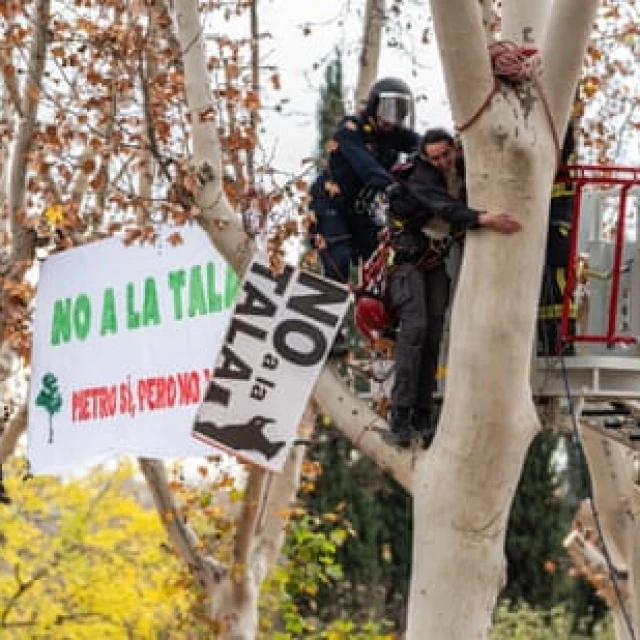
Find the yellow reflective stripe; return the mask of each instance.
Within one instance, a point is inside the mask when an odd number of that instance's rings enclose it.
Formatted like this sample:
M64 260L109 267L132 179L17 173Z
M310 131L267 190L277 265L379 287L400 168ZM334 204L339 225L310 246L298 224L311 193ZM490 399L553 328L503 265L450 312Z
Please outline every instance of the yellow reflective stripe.
M553 183L551 197L556 198L566 196L570 196L575 195L576 189L574 184L570 182L557 182Z
M556 304L554 305L546 305L538 307L538 319L543 320L556 320L561 318L563 306L562 304ZM576 309L575 304L571 303L569 310L569 319L575 319L576 315Z

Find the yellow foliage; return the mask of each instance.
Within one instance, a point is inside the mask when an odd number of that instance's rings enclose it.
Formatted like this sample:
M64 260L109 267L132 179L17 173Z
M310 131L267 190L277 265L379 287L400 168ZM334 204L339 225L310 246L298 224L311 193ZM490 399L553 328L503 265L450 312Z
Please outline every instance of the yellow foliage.
M143 507L135 498L136 481L131 466L122 466L111 472L95 471L85 477L64 481L48 477L36 477L23 482L15 463L7 469L5 483L14 503L0 508L0 636L5 640L30 640L34 638L62 638L73 640L139 638L156 638L164 631L170 639L207 637L184 627L192 603L190 593L176 581L180 573L180 563L169 550L164 530L154 509Z

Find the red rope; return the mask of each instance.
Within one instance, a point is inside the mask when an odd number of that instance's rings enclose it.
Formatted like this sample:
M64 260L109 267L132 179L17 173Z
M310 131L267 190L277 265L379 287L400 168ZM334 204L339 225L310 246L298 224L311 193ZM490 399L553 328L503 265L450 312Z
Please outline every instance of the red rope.
M456 131L462 132L471 127L480 117L492 100L498 89L499 81L517 84L531 80L540 95L551 129L558 156L560 152L560 143L549 105L538 79L538 73L540 66L539 49L522 47L510 41L496 41L488 45L488 51L490 56L494 80L492 89L480 106L468 120L462 124L455 126Z

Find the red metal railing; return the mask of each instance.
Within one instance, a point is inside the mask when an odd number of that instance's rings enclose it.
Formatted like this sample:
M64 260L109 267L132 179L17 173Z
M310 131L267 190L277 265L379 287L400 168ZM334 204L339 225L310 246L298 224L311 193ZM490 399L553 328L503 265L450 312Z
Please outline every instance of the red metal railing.
M585 165L571 165L564 167L570 177L565 181L574 183L576 187L572 213L572 223L566 285L564 296L560 327L561 342L587 342L611 344L632 344L637 342L637 337L617 334L616 327L624 246L625 220L629 190L635 186L640 186L640 167ZM611 289L609 297L608 320L606 334L571 335L569 329L569 319L576 283L579 229L583 188L588 185L619 186L620 190L616 227L614 252L611 276Z

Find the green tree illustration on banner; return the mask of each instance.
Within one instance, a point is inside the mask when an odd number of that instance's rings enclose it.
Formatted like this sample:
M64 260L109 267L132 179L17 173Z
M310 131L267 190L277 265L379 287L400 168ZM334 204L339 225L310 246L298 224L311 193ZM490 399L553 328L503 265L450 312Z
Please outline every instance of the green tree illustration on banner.
M59 391L57 377L53 374L49 372L42 377L42 389L40 390L36 399L36 405L44 408L49 415L49 444L53 443L53 415L61 410L63 399Z

